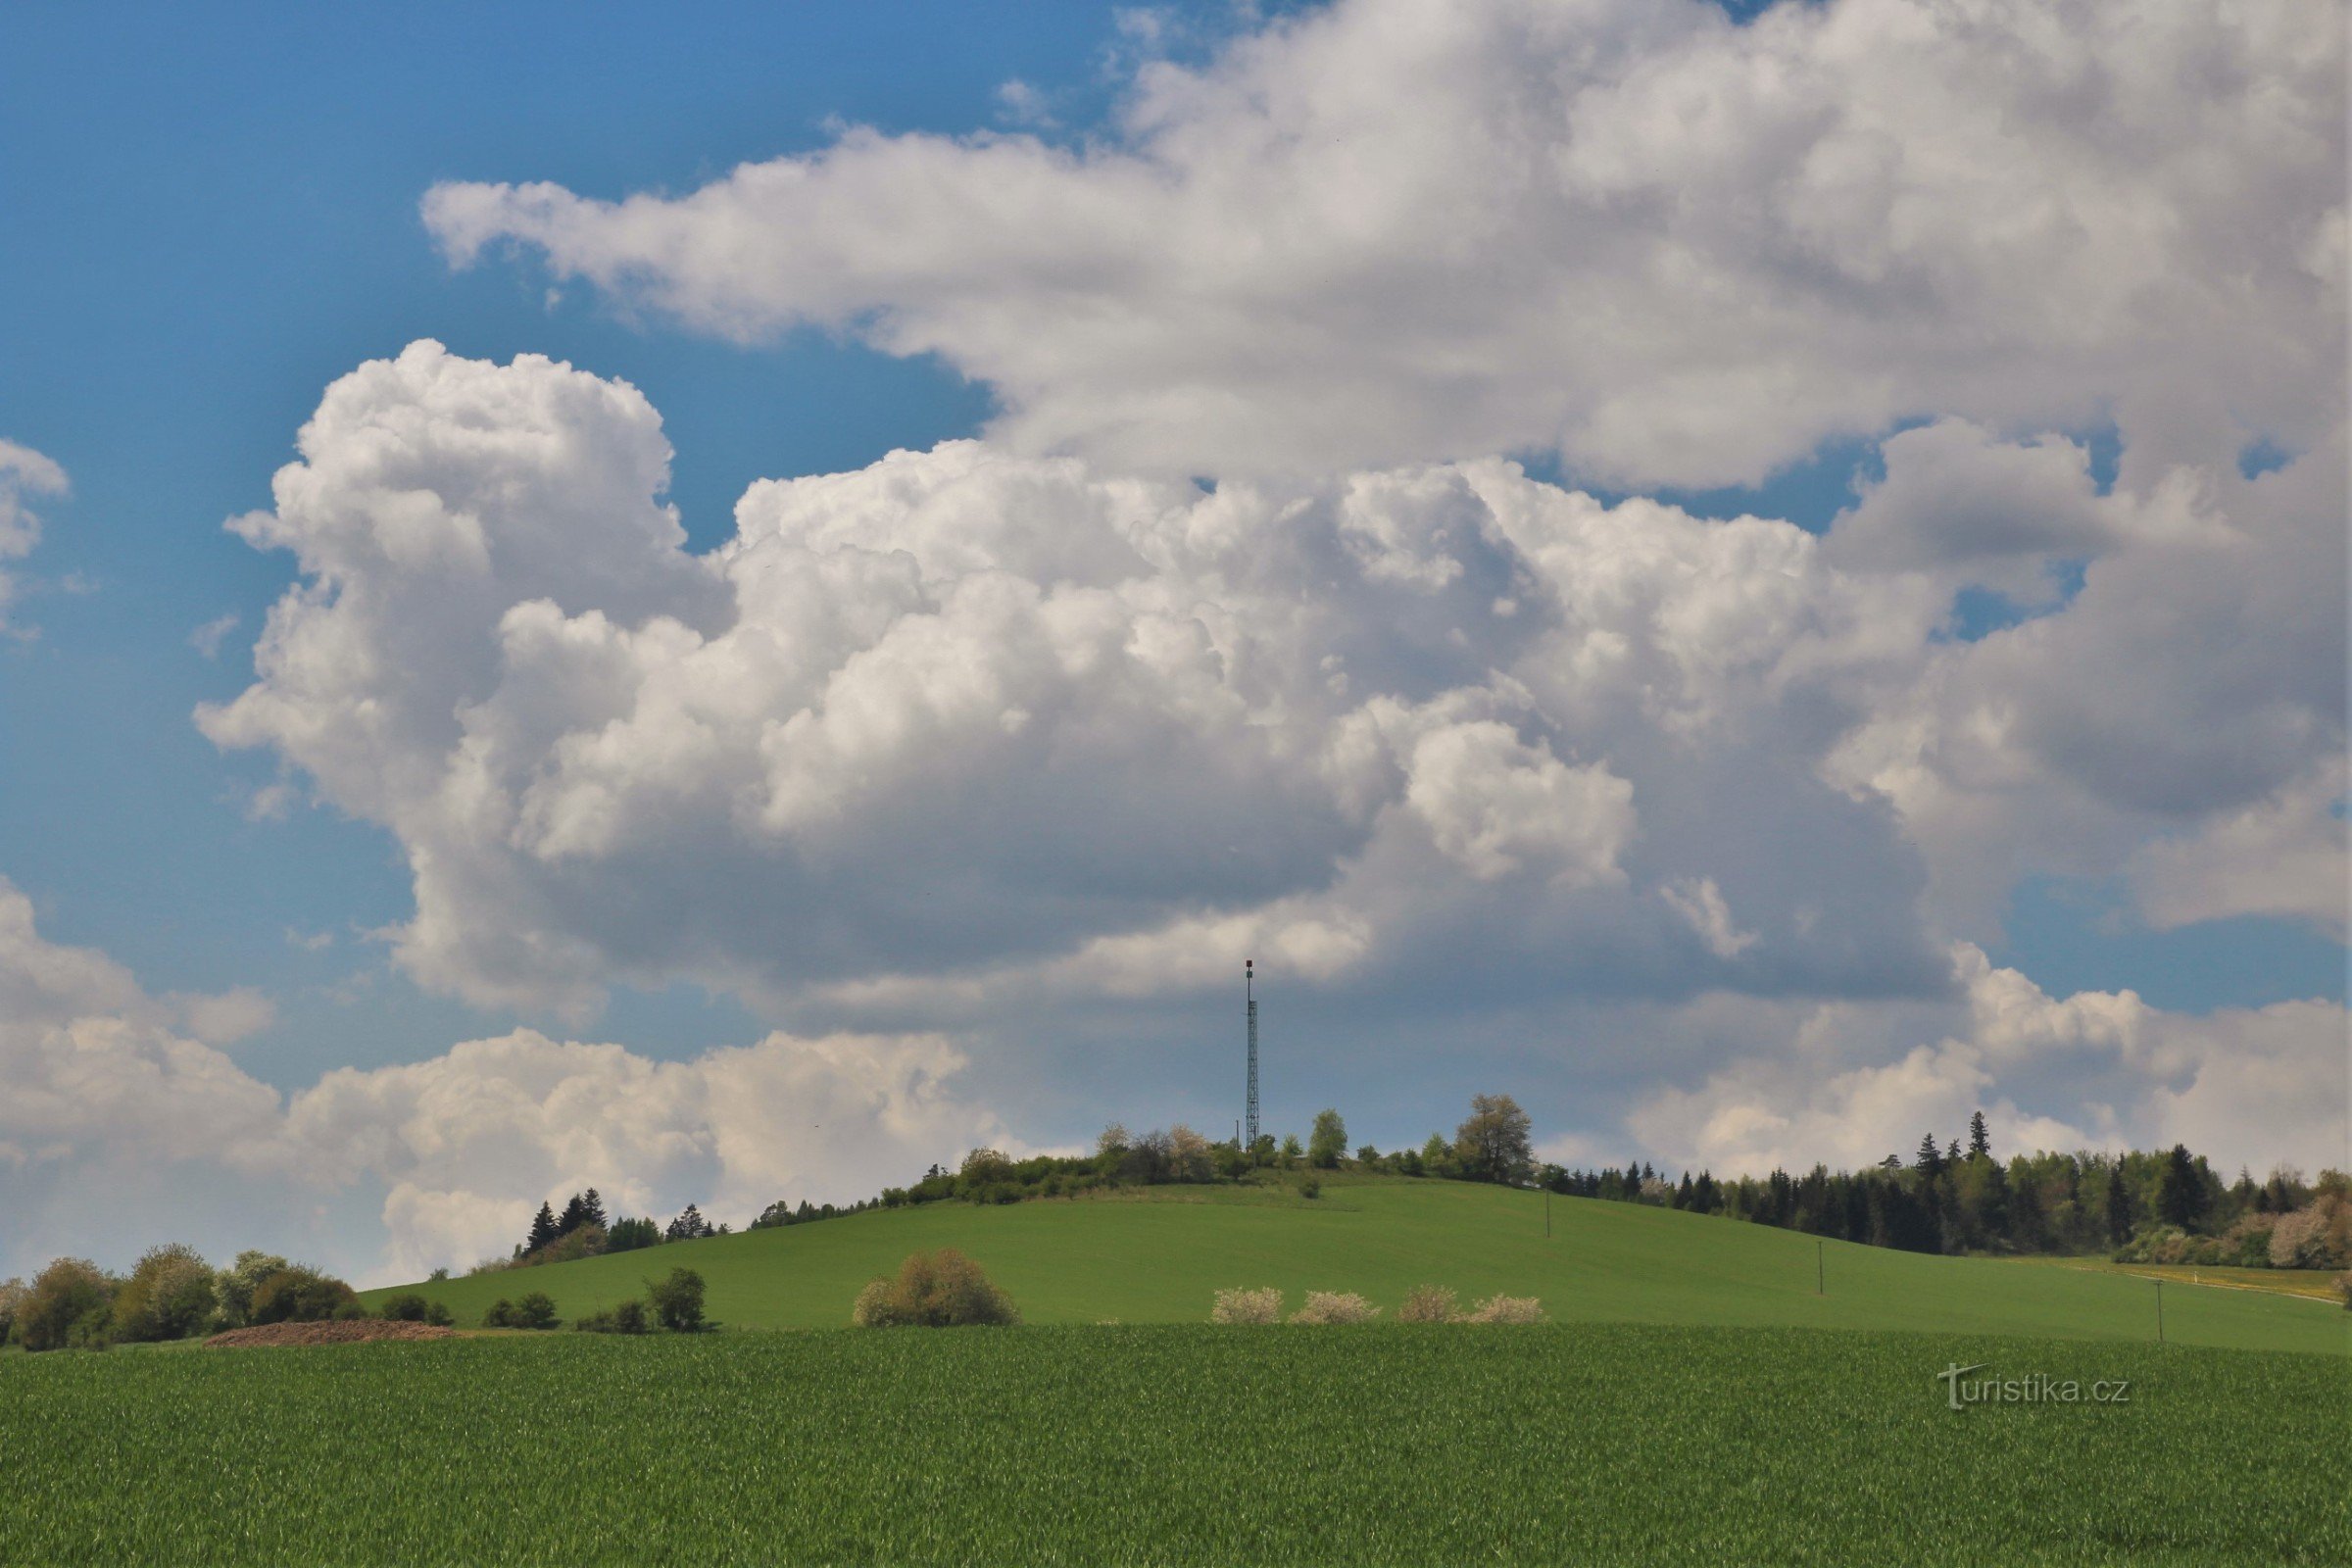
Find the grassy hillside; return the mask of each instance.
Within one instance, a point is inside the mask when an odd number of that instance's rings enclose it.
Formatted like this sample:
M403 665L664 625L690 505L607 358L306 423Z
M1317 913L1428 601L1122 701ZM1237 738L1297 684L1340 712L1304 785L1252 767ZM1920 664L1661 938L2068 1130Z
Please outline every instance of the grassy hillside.
M1354 1290L1390 1306L1417 1283L1452 1285L1467 1298L1500 1291L1540 1297L1553 1320L1885 1330L2153 1342L2157 1334L2155 1286L2121 1275L1921 1255L1830 1241L1820 1249L1827 1294L1816 1295L1816 1240L1777 1229L1638 1205L1553 1198L1548 1241L1542 1195L1462 1183L1342 1176L1311 1202L1283 1191L1161 1188L1138 1197L989 1206L945 1202L418 1287L472 1324L495 1298L536 1289L553 1295L566 1320L640 1293L648 1275L684 1264L706 1276L710 1313L729 1327L803 1328L844 1325L858 1286L914 1250L954 1245L979 1260L1034 1323L1201 1322L1220 1287L1279 1285L1296 1300L1305 1289ZM2352 1315L2323 1303L2237 1291L2167 1286L2162 1294L2166 1336L2175 1344L2342 1353L2352 1348Z
M676 1337L624 1342L567 1334L318 1349L19 1357L0 1378L0 1452L9 1455L0 1560L13 1563L672 1563L1116 1564L1566 1562L1994 1564L2345 1562L2352 1553L2352 1469L2342 1438L2348 1367L2317 1357L2042 1340L1618 1325L1256 1329L1167 1326ZM1935 1373L1950 1363L1991 1362L1989 1375L2127 1382L2123 1401L1950 1407Z

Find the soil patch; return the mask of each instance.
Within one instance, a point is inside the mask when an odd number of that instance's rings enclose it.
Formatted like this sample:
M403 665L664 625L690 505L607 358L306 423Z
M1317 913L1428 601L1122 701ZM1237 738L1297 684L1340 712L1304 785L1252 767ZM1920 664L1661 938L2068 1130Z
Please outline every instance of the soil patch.
M454 1337L452 1329L413 1321L364 1320L279 1323L237 1329L213 1336L205 1342L207 1348L302 1347L390 1341L433 1340Z

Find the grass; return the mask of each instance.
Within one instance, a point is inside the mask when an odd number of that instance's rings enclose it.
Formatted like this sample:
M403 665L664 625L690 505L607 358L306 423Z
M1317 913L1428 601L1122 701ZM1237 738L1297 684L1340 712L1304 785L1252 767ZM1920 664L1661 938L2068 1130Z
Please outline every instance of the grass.
M1295 1307L1306 1289L1359 1292L1392 1308L1416 1284L1450 1285L1467 1299L1500 1291L1540 1297L1554 1320L1985 1334L2152 1342L2157 1332L2154 1291L2147 1282L2105 1271L2023 1267L2008 1261L1927 1256L1835 1242L1731 1220L1615 1202L1553 1198L1548 1240L1541 1195L1464 1183L1334 1176L1317 1201L1256 1191L1158 1189L1148 1199L1032 1202L985 1207L956 1202L865 1214L514 1272L416 1286L473 1324L495 1298L544 1289L567 1320L642 1292L646 1277L684 1264L706 1276L710 1315L737 1329L841 1326L859 1286L915 1250L954 1245L977 1258L1034 1324L1202 1322L1220 1287L1281 1286ZM2165 1336L2175 1344L2344 1354L2352 1346L2352 1312L2246 1291L2165 1292Z
M8 1454L0 1562L729 1562L939 1563L1937 1562L2352 1562L2352 1463L2343 1441L2347 1365L2307 1356L2114 1344L1791 1330L1605 1326L1222 1329L1199 1326L669 1336L629 1343L572 1335L311 1349L16 1357L0 1375L0 1453ZM1978 1360L1994 1375L2131 1380L2129 1403L1947 1407L1936 1371Z

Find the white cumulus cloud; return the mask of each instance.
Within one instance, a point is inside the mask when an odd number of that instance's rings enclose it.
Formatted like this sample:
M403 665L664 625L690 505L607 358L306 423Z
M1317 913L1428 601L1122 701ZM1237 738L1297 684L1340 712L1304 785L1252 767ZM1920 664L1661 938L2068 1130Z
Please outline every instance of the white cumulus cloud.
M41 537L41 518L29 508L26 497L63 496L70 487L64 467L37 451L0 438L0 567L28 556ZM0 632L8 629L7 613L17 586L5 569L0 571Z
M652 1060L616 1045L563 1042L528 1029L461 1044L422 1061L371 1069L338 1068L288 1095L252 1077L213 1044L267 1023L268 1002L252 994L155 1000L104 954L46 941L23 893L0 880L0 1198L12 1219L0 1249L0 1274L26 1272L56 1253L100 1253L119 1266L158 1238L189 1238L221 1255L250 1245L303 1252L370 1280L397 1280L505 1252L541 1200L597 1185L612 1207L668 1215L690 1200L739 1224L780 1197L848 1201L981 1144L1027 1149L998 1117L957 1090L964 1054L940 1035L796 1037L780 1033L678 1061Z
M1241 35L1196 69L1153 59L1136 71L1115 127L1073 150L1021 134L890 135L854 127L822 151L747 165L691 192L604 199L551 184L442 183L424 198L424 219L456 264L509 243L536 251L551 270L725 336L760 340L801 322L851 330L891 354L935 354L999 394L998 439L1025 451L1078 451L1120 472L1299 474L1548 447L1594 476L1634 485L1749 482L1839 432L1875 433L1920 412L2031 430L2119 417L2132 438L2160 442L2184 417L2241 426L2295 451L2320 440L2343 411L2345 23L2296 0L2181 0L2156 21L2131 0L2049 7L2034 0L1846 0L1777 6L1743 26L1701 0L1348 0Z

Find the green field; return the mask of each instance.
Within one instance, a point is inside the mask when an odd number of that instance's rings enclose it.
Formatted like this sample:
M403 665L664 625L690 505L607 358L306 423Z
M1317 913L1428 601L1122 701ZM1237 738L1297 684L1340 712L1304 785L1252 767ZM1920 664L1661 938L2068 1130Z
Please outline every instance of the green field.
M2067 1341L1581 1324L1518 1328L1376 1325L1358 1329L1148 1327L710 1335L620 1341L570 1334L320 1349L17 1356L0 1365L0 1561L220 1563L808 1562L928 1564L1617 1562L1755 1563L2352 1562L2346 1364L2309 1356ZM2130 1380L2129 1402L1949 1407L1935 1374L1953 1362L1991 1361L1993 1375Z
M567 1319L641 1293L646 1276L685 1264L706 1276L710 1314L733 1328L808 1328L844 1325L858 1288L915 1250L958 1246L1007 1289L1031 1324L1202 1322L1220 1286L1282 1286L1295 1305L1305 1289L1357 1291L1390 1307L1415 1284L1451 1285L1467 1298L1499 1291L1539 1297L1554 1321L1854 1329L2139 1341L2157 1339L2156 1291L2150 1282L2118 1274L1931 1256L1833 1242L1733 1220L1615 1202L1553 1198L1547 1240L1542 1195L1474 1184L1396 1178L1334 1179L1312 1202L1284 1190L1152 1188L1150 1196L981 1206L950 1201L417 1287L474 1324L494 1298L544 1289ZM2352 1351L2352 1315L2325 1303L2246 1292L2168 1287L2163 1294L2165 1339L2174 1344L2332 1353Z

